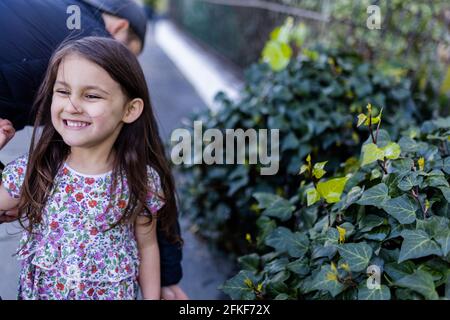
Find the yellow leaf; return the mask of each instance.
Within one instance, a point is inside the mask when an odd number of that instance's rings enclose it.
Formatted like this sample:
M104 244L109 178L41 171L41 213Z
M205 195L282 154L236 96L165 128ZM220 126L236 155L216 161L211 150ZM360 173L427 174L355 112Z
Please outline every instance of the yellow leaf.
M248 233L246 233L246 239L250 244L252 242L251 235Z
M259 283L257 286L256 290L259 292L263 291L262 290L262 283Z
M348 272L350 271L349 265L346 263L342 263L340 266L340 268Z
M303 174L305 172L309 169L308 165L302 165L300 170L299 173L299 174Z
M326 171L323 169L326 164L329 161L325 161L325 162L316 163L313 168L313 176L314 176L318 179L322 178L323 176L324 174L325 176Z
M333 261L331 264L331 270L335 273L337 273L337 269Z
M361 114L358 115L358 120L357 127L361 126L366 121L367 117L366 115L361 113Z
M422 156L418 161L419 169L423 171L424 169L425 160Z
M253 284L251 280L252 279L247 278L244 280L244 282L247 286L251 288L252 286L253 288Z
M339 243L344 243L345 241L345 237L346 231L345 229L338 226L337 225L337 229L339 233Z
M337 281L337 275L333 273L329 272L328 272L326 276L327 280L330 281Z

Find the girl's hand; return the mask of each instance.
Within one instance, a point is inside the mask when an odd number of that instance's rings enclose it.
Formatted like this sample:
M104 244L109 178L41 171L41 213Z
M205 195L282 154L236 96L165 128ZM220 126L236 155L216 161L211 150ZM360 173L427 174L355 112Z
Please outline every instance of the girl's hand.
M170 286L162 287L161 292L161 299L164 300L187 300L189 299L185 292L177 285L172 285Z
M0 118L0 150L13 138L15 134L15 130L12 124L9 120Z

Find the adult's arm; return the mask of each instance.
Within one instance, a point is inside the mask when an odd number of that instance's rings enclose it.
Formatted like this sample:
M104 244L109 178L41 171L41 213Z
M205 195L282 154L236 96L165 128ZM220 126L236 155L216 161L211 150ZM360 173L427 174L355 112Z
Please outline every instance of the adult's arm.
M161 273L161 286L165 287L177 284L181 280L182 276L182 268L181 264L182 256L182 250L181 245L171 243L165 234L161 229L158 223L157 234L160 253ZM176 230L179 235L180 233L180 226L177 220L177 226Z

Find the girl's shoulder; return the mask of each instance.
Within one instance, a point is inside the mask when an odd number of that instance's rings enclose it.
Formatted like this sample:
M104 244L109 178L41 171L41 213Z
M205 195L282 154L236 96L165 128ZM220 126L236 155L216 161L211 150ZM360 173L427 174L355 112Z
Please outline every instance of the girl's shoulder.
M25 176L28 160L28 152L12 161L7 164L1 174L2 178L2 184L4 187L12 197L16 198L19 196L21 187L23 183Z
M149 165L147 165L147 181L151 192L162 195L162 189L163 189L160 176L156 169Z
M28 153L24 154L19 157L8 163L5 167L2 173L2 175L15 173L22 174L24 173L27 166L28 160Z
M26 167L27 165L29 155L30 154L26 153L22 155L10 162L5 166L5 171L7 168L8 167L15 167L13 168L22 167Z
M164 198L164 194L160 176L156 170L151 166L147 164L147 178L149 189L150 189L147 195L147 203L152 213L156 213L165 203Z

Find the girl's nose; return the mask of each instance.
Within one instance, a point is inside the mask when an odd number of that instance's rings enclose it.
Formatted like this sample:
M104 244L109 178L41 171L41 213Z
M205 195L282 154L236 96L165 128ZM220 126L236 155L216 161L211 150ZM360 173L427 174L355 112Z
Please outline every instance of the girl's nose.
M64 107L64 110L69 113L82 113L82 109L79 102L76 98L72 97L69 97Z

